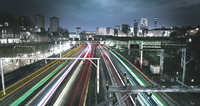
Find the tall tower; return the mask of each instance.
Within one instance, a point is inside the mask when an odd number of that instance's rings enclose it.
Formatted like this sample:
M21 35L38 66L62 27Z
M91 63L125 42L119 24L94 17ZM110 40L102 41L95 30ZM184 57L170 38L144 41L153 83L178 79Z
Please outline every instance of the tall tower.
M134 20L134 36L137 37L138 29L138 21L140 20Z
M157 17L155 17L155 28L154 26L155 30L157 26Z
M141 30L145 30L148 29L148 19L143 17L143 18L140 19L140 28Z
M81 33L81 27L76 27L76 33L79 34Z
M45 29L45 16L44 16L40 14L36 14L38 15L33 15L33 17L34 25L38 27L38 28L42 28Z
M31 26L30 23L30 17L22 16L17 18L19 19L18 20L19 24L18 22L19 26L23 29L21 30L29 30L30 26Z
M120 26L118 24L117 26L116 24L115 29L120 30Z
M122 31L126 34L128 34L128 31L130 28L129 24L122 24Z
M55 17L50 17L50 32L58 32L59 28L59 18Z

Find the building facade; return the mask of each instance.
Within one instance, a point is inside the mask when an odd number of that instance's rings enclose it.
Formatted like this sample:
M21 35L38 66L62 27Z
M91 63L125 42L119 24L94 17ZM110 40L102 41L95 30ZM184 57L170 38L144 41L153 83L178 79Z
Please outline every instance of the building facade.
M106 28L104 27L98 27L97 30L97 35L106 35Z
M170 35L172 32L176 32L179 33L180 31L175 29L165 28L155 28L157 29L148 30L148 33L146 34L147 35L143 37L148 37L146 36L150 37L170 37Z
M23 30L30 30L30 25L31 27L30 22L30 17L22 16L20 17L18 17L18 24L22 31Z
M50 32L58 32L59 28L59 18L55 17L50 17Z
M33 19L35 28L37 28L42 29L40 28L45 29L45 16L44 16L40 14L36 14L38 15L33 15Z
M82 31L80 34L81 39L93 38L96 34L96 31Z
M19 43L20 41L20 37L19 30L12 27L8 21L1 21L0 24L0 44L15 43Z
M140 21L140 30L144 30L148 29L148 18L141 18Z
M76 33L79 34L81 33L81 27L77 27L76 29Z
M115 29L120 30L120 26L118 24L117 26L116 24Z
M105 28L107 27L98 27L97 30L97 34L95 35L110 35L114 36L114 29L113 29L109 27Z
M130 27L128 24L122 24L122 31L126 34L128 34Z

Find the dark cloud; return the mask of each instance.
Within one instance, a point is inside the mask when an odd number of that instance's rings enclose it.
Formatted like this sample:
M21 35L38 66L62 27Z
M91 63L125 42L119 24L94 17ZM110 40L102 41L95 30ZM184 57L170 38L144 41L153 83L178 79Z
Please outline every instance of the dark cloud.
M49 26L49 17L55 16L60 18L60 26L69 29L69 31L75 31L75 28L79 26L84 30L96 31L96 27L113 27L116 25L120 25L124 23L133 26L133 19L139 19L142 17L147 17L149 20L149 25L150 29L153 28L154 18L156 15L158 18L158 27L164 26L169 27L174 25L178 26L187 25L195 25L200 23L199 19L200 15L199 11L200 9L200 0L189 0L191 1L185 0L4 0L0 5L0 10L5 10L12 13L17 17L23 15L31 17L36 14L40 13L46 17L46 28L50 27Z

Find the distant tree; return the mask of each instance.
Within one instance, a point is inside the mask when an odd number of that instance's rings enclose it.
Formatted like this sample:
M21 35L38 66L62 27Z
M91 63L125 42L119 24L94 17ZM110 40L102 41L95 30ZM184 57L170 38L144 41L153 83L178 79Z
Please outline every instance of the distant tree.
M55 37L59 37L59 33L57 32L53 32L53 36Z
M187 26L187 30L192 30L194 28L191 26Z
M14 27L17 25L17 19L14 17L15 16L5 11L0 11L0 21L3 22L8 22L9 24L9 26Z
M69 33L68 29L64 28L63 31L63 37L67 37L68 38L69 37Z
M177 35L177 32L172 32L170 35L170 37L177 37L178 33Z
M15 15L13 15L8 12L4 11L0 11L0 21L1 23L8 22L8 26L9 30L8 28L8 34L13 34L13 38L19 37L20 31L19 32L19 27L17 25L17 19L13 16ZM8 38L11 36L7 35L7 39Z
M64 31L65 30L61 27L59 27L58 31L59 33L63 33Z
M200 28L196 34L197 37L200 37Z
M46 28L41 27L40 30L41 28L41 32L46 32L45 29Z
M165 34L165 31L163 31L162 34L163 38Z

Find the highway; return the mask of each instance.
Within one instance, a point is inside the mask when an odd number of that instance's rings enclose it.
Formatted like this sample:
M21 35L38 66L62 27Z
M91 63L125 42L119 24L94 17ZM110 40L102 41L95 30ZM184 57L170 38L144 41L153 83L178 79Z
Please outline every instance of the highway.
M42 68L37 68L37 65L33 65L32 68L38 69L33 72L28 74L23 75L23 78L17 78L17 76L21 75L28 69L24 69L22 72L18 73L14 71L12 74L6 75L6 85L7 83L6 89L0 92L0 106L4 106L9 105L14 106L21 105L30 106L35 105L42 106L46 105L47 106L51 105L56 106L87 106L88 99L95 98L99 96L105 97L105 102L98 102L97 103L98 99L95 100L95 104L109 105L130 106L168 106L166 105L175 106L179 105L169 96L165 93L159 93L141 92L136 94L128 92L126 93L116 92L112 95L106 94L108 92L100 90L100 94L96 95L96 89L93 96L88 95L93 90L89 90L93 86L97 86L99 85L90 82L94 82L91 76L96 76L96 72L92 74L90 73L97 70L92 68L93 63L89 60L77 60L79 59L71 60L58 60L48 60L48 64L44 66L39 65ZM100 88L108 83L110 85L116 85L123 86L127 85L127 77L129 80L129 84L133 86L135 85L146 86L158 86L155 82L151 81L148 76L144 74L144 73L116 51L111 51L111 48L109 46L97 45L91 43L87 43L87 45L81 45L73 49L67 53L62 56L62 58L72 57L75 58L88 58L99 57L102 64L100 68L101 79L100 80ZM115 98L112 102L107 100L110 98ZM125 79L124 73L126 73L126 77ZM97 62L93 60L94 64ZM18 79L15 82L14 79Z

